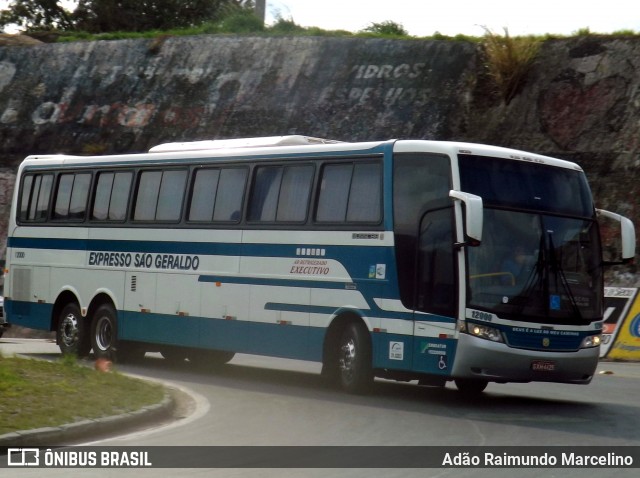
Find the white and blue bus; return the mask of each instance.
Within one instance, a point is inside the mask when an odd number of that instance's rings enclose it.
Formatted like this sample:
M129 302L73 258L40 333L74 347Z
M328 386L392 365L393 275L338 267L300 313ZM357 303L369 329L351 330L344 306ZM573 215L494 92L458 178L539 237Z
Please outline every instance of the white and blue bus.
M366 389L375 376L441 386L452 379L461 391L480 392L490 383L545 381L584 384L591 382L597 364L603 320L603 260L598 216L603 214L619 224L620 260L631 259L635 252L635 233L629 219L596 209L583 171L574 163L519 151L477 144L408 140L356 143L331 141L301 136L276 137L163 144L146 153L95 157L57 155L29 156L19 168L9 226L5 276L5 309L9 324L56 332L61 352L124 359L160 351L166 359L188 360L213 365L228 362L237 352L322 362L322 373L353 393Z

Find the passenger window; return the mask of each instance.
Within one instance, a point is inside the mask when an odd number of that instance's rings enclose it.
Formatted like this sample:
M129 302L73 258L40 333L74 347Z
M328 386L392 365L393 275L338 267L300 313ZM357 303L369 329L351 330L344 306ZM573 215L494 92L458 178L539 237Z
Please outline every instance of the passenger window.
M171 170L167 171L145 171L140 174L134 213L134 221L152 221L175 222L179 221L182 202L187 175L187 170Z
M91 175L87 173L81 174L63 174L59 176L53 215L53 219L60 220L82 220L85 218L86 208L91 179Z
M53 182L53 174L36 174L26 176L23 182L23 190L21 195L20 214L20 220L25 221L41 222L46 221Z
M105 220L107 219L113 185L114 173L101 173L98 177L94 200L94 204L91 218L95 220Z
M342 222L363 223L379 223L381 218L382 180L381 167L379 163L368 162L364 163L331 164L324 166L320 188L316 217L317 222L338 223Z
M187 170L180 170L176 171L166 171L163 173L155 219L159 221L179 221L181 213L182 201L184 194L186 184L187 174Z
M91 217L93 220L106 221L124 221L126 218L126 213L132 178L132 172L105 172L98 175L93 209Z
M127 208L132 180L132 173L128 172L120 172L115 174L109 206L108 216L108 220L119 221L124 221L126 217Z
M363 222L376 223L380 221L381 217L381 168L379 163L355 164L351 185L346 220L349 222Z
M28 175L24 177L21 197L20 204L20 208L19 219L23 221L28 220L29 204L30 199L31 195L34 177L33 175Z
M276 218L277 221L290 222L304 222L306 219L313 178L313 166L310 165L306 166L285 167L278 203L278 208Z
M338 165L328 165L324 167L321 183L316 216L316 220L320 222L343 222L346 216L351 178L353 168L353 164L342 164Z
M221 170L220 180L213 218L214 221L227 221L240 222L242 207L245 190L248 171L246 168L230 168Z
M85 218L87 203L91 181L91 174L77 174L75 177L69 208L69 219L76 219L80 220Z
M257 168L251 199L248 219L252 221L275 222L304 222L306 219L313 178L313 165L295 165L293 166L270 166Z
M57 194L53 217L56 219L67 219L69 210L69 206L71 195L74 179L74 174L66 174L59 177Z
M155 219L158 197L162 175L162 171L148 171L140 174L139 182L135 206L134 220L139 221L150 221Z
M223 169L204 169L196 170L189 211L189 221L208 222L214 221L221 222L238 222L240 219L247 172L246 168L227 168Z
M270 166L257 168L251 199L248 216L248 221L256 221L271 222L275 221L278 197L282 178L282 167L274 167Z
M211 221L213 217L215 202L220 174L220 171L216 169L206 169L196 171L189 212L189 221Z

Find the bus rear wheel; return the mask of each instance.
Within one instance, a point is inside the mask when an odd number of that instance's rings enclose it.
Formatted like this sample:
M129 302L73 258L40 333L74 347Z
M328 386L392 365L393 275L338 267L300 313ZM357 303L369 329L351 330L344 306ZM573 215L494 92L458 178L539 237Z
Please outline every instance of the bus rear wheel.
M346 392L355 394L364 393L369 389L373 381L372 358L371 347L368 332L362 323L358 322L352 322L347 325L344 330L338 343L338 376L340 385Z
M117 315L115 309L110 305L106 304L99 307L96 311L92 321L91 338L94 354L97 358L106 358L113 361L120 362L129 362L141 359L144 355L145 351L132 344L130 345L118 340L117 333Z
M75 303L69 303L61 311L56 332L56 341L63 355L75 355L79 357L86 357L91 349L91 344L88 332L86 329L86 322L81 313L79 306Z

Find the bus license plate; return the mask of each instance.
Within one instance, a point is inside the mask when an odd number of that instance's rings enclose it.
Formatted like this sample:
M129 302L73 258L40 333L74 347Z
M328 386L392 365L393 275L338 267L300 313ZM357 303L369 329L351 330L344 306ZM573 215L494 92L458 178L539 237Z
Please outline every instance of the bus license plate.
M531 365L531 367L533 371L542 372L552 372L556 370L556 362L552 361L533 361Z

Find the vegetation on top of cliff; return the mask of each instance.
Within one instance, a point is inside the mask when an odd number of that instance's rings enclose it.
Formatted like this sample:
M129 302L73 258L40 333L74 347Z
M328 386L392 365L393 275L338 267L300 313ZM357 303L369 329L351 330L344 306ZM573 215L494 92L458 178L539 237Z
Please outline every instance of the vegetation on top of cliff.
M150 0L143 2L136 0L78 0L73 11L64 9L64 3L57 0L12 0L5 10L0 11L0 28L10 25L16 26L27 35L45 42L110 40L210 34L332 36L344 36L407 39L414 39L402 25L393 21L373 23L358 32L326 30L316 27L304 27L297 25L293 19L278 18L274 25L266 26L256 13L257 0ZM488 45L487 36L491 40L498 37L487 32L482 36L457 35L453 37L437 33L420 39L467 41ZM622 31L607 36L640 36L636 31ZM575 32L573 36L595 36L586 28ZM564 37L548 34L536 38L540 41ZM520 42L519 36L508 40L515 44Z
M432 36L424 37L415 37L410 35L401 24L390 21L379 23L373 23L359 32L352 32L344 30L327 30L317 27L304 27L297 24L292 19L278 18L274 24L266 26L252 12L243 11L235 13L217 21L206 22L196 26L186 28L154 29L140 32L122 31L95 34L84 31L66 31L26 32L27 35L49 42L95 41L146 38L151 39L163 36L190 36L206 34L247 35L282 36L313 36L336 37L373 38L406 39L421 39L480 42L483 38L460 34L452 37L435 32Z
M485 28L485 35L483 41L483 49L485 57L485 66L503 101L507 104L511 101L521 88L540 48L541 40L537 37L511 37L505 27L504 36L498 35Z

